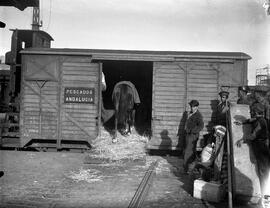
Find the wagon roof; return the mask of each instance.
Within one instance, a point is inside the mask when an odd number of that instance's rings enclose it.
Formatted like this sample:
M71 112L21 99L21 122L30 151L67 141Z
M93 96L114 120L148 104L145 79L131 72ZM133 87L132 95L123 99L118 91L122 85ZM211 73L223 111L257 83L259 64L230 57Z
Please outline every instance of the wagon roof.
M33 33L38 33L44 36L49 40L53 40L53 38L46 32L41 30L37 30L23 29L9 29L12 31L16 31L23 34L25 37L31 35Z
M158 59L159 58L163 59L165 58L174 60L178 58L184 58L207 59L243 59L247 60L252 58L250 56L242 52L213 52L191 51L159 51L137 50L122 50L100 49L84 49L62 48L28 48L20 53L27 54L48 54L71 55L89 55L96 59L112 59L117 57L121 59L130 58L139 59L143 57L154 58Z

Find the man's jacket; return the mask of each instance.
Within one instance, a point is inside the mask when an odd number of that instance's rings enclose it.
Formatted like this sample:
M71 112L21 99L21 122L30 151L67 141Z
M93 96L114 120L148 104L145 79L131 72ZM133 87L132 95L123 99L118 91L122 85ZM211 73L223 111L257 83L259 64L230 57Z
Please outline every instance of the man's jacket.
M188 117L186 122L185 129L187 134L199 134L199 132L203 129L204 125L203 118L200 112L197 110L195 113Z

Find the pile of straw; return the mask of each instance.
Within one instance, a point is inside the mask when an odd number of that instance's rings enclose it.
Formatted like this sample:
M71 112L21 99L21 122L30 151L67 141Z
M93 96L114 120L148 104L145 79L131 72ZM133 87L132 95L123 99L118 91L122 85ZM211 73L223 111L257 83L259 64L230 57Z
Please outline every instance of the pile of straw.
M89 183L100 181L102 181L102 180L104 177L100 171L92 169L85 169L81 168L78 172L71 172L71 174L67 177L77 181L75 182L85 181Z
M138 135L135 131L130 135L125 137L123 136L119 133L117 135L117 143L112 143L112 135L109 134L106 130L102 129L101 131L101 135L94 140L93 145L94 146L93 151L90 156L95 158L102 159L106 160L110 162L133 161L135 160L144 158L146 155L145 147L147 142L148 142L148 138L143 136Z
M159 161L158 166L157 166L155 171L156 171L157 174L161 174L165 172L170 172L170 168L168 163L166 159L162 158L163 159L159 159Z

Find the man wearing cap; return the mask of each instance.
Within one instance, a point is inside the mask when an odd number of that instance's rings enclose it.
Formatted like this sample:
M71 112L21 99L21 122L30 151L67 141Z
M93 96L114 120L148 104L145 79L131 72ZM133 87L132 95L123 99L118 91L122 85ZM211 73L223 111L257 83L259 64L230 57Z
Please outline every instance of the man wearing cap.
M270 130L270 106L268 100L267 98L266 100L266 92L265 92L260 88L256 88L254 91L254 98L255 100L250 107L251 108L255 105L259 103L262 104L264 110L263 111L263 115L265 119L267 124L268 136L268 144L270 141L270 136L269 138ZM270 146L269 144L269 148L270 150Z
M237 104L243 104L250 105L252 104L252 100L248 97L248 93L249 89L247 86L243 86L238 88L239 95L239 99L237 100Z
M263 108L264 108L263 113L264 118L266 119L268 131L270 130L270 106L268 100L264 97L266 97L266 93L263 91L258 89L254 91L255 102L251 105L254 105L258 103L262 104Z
M220 102L217 107L217 125L221 125L226 127L226 119L227 111L229 110L230 104L228 100L229 94L229 92L225 91L221 91L219 94L221 99Z
M202 116L198 109L200 103L196 100L192 100L189 102L190 108L190 112L188 112L187 121L186 119L185 126L185 140L184 159L184 171L188 173L189 165L194 161L195 157L197 140L198 140L200 131L203 129L204 125Z
M263 115L264 113L264 106L260 103L256 103L252 105L251 110L251 119L246 120L242 122L238 121L234 123L238 125L244 124L248 124L248 123L252 125L252 130L251 134L237 141L237 147L241 146L241 143L246 142L250 142L251 145L255 156L257 161L258 170L258 174L260 181L262 192L263 194L264 192L264 186L267 179L270 168L270 152L268 148L268 137L267 124L265 119Z

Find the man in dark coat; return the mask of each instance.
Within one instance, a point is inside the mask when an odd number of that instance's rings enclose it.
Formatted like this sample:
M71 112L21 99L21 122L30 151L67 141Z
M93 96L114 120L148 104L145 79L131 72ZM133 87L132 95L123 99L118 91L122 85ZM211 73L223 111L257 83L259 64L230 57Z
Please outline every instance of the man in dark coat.
M242 104L251 105L253 102L251 98L250 97L249 95L248 97L249 87L247 86L242 86L238 88L239 95L239 99L237 100L237 104Z
M230 93L226 91L222 91L218 94L220 95L220 100L221 98L220 102L217 107L217 125L221 125L225 127L226 127L226 121L227 111L228 111L230 106L230 102L228 100L229 94Z
M270 135L269 129L270 131L270 105L267 98L266 97L266 92L265 92L259 88L254 90L254 96L255 100L250 107L251 109L254 105L261 104L262 104L264 110L263 111L263 116L265 119L267 124L268 134L268 144L270 140L269 133ZM270 150L270 146L269 144L269 148Z
M200 131L203 129L204 125L202 116L198 109L200 103L196 100L191 100L189 104L191 109L188 115L185 125L185 132L186 136L185 137L185 141L184 160L184 171L188 173L189 167L189 165L194 161L195 157L197 140L198 140Z
M263 104L259 103L256 103L251 106L251 119L242 122L236 121L235 123L239 125L241 124L245 124L250 123L252 126L252 130L251 134L244 138L238 141L237 142L237 146L240 146L242 142L250 142L252 148L257 161L258 170L258 174L260 181L262 193L264 193L266 181L267 180L270 168L270 152L268 148L268 132L266 119L264 117L264 108Z

